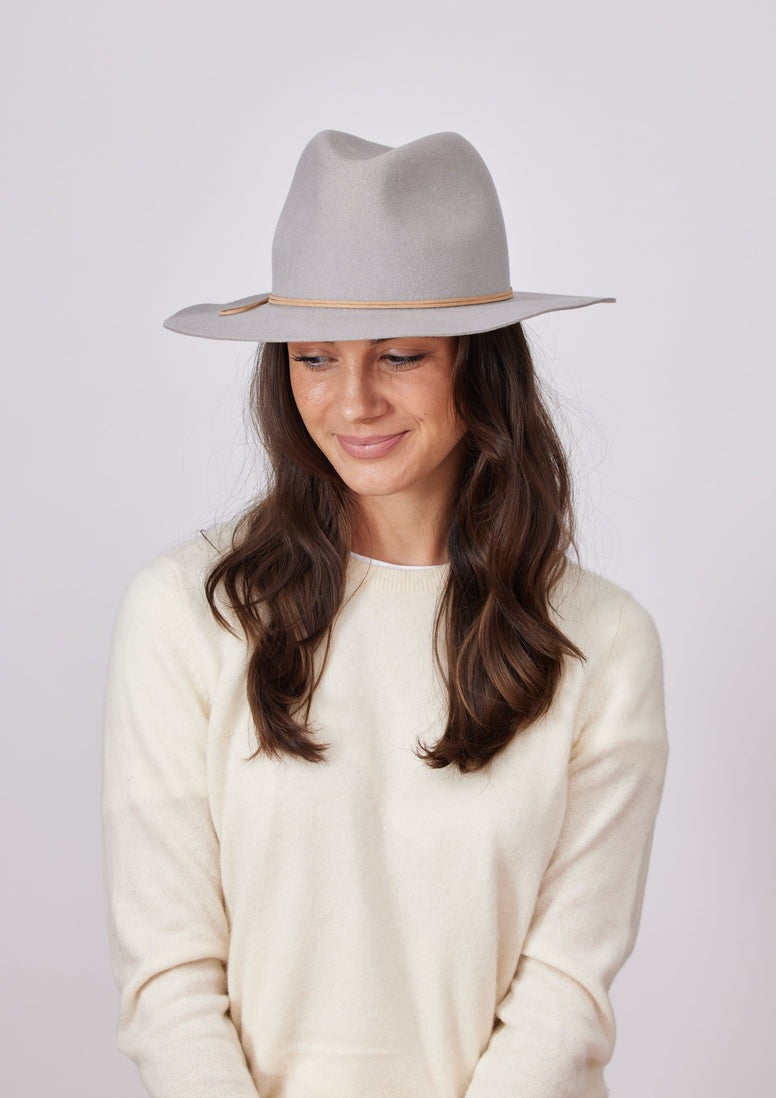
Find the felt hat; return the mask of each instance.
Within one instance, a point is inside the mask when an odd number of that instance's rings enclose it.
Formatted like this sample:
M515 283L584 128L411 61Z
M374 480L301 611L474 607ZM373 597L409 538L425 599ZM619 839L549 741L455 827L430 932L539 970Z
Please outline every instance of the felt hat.
M349 133L328 129L314 135L302 151L274 232L272 247L272 289L220 304L206 303L187 306L164 320L164 326L173 331L204 338L249 341L328 341L421 336L450 336L496 329L543 313L614 301L613 297L575 296L517 290L511 287L507 241L501 206L490 171L473 145L456 131L437 132L392 148Z

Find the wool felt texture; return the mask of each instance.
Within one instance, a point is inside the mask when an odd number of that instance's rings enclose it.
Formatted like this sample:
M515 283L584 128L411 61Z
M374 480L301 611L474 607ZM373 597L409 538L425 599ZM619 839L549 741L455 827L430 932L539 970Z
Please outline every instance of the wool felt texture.
M323 130L310 139L301 154L274 232L272 247L272 289L221 304L203 303L182 308L163 322L168 330L206 338L257 341L380 339L401 336L450 336L494 329L549 311L577 308L615 298L516 291L510 284L509 256L504 220L495 184L482 157L468 140L452 130L431 134L393 148L342 131ZM512 292L508 299L481 303L386 308L384 303L442 301ZM274 303L272 297L306 301L382 303L367 307ZM255 307L221 316L221 311Z
M326 669L314 695L310 720L330 747L327 762L314 764L295 758L245 760L256 745L244 692L248 652L232 611L220 603L239 636L217 627L204 597L203 578L232 533L223 523L160 554L133 575L122 596L115 623L106 690L102 800L105 877L111 959L119 994L118 1047L136 1063L150 1098L577 1098L606 1098L605 1069L616 1040L609 986L635 945L668 753L660 639L651 614L627 590L571 562L554 597L556 621L588 658L568 662L552 708L481 771L463 775L454 767L433 770L411 751L415 742L433 743L442 730L447 701L431 651L433 615L449 564L406 570L349 556L346 602L336 623Z

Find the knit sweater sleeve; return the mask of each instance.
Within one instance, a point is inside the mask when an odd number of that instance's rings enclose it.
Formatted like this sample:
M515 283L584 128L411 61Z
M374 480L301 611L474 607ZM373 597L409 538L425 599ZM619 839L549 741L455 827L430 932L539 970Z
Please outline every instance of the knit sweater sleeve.
M614 1053L615 1025L608 993L612 980L633 950L639 924L656 817L661 797L668 754L661 645L653 619L629 594L622 601L618 625L588 713L575 737L569 758L566 809L559 838L543 877L533 914L510 987L498 1005L491 1038L476 1065L464 1098L604 1098L600 1072Z
M103 734L102 808L104 875L111 961L120 997L116 1044L137 1065L150 1098L258 1098L230 1012L226 978L229 930L220 883L218 840L209 809L206 776L207 695L197 661L196 642L177 561L166 553L140 570L125 588L115 622L106 686Z

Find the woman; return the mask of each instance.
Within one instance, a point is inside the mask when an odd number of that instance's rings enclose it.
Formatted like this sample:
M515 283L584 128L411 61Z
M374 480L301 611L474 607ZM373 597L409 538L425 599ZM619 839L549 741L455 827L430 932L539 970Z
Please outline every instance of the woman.
M273 240L273 292L219 305L189 306L164 322L169 329L198 336L259 342L251 401L273 472L269 488L244 514L164 552L133 576L118 611L107 689L103 801L106 882L114 969L121 996L118 1047L136 1062L151 1098L602 1098L616 1031L607 991L635 944L667 756L660 641L652 617L629 592L569 559L574 529L567 461L541 397L521 319L611 299L512 292L503 222L494 184L477 151L458 134L441 132L395 148L324 130L302 152Z

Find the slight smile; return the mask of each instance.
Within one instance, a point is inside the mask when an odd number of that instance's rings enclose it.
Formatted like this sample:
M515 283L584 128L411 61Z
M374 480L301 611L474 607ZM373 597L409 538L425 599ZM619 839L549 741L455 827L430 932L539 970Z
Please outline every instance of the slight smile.
M394 435L361 437L357 436L337 436L339 443L346 453L354 457L365 458L381 457L392 451L395 447L408 432L405 431Z

